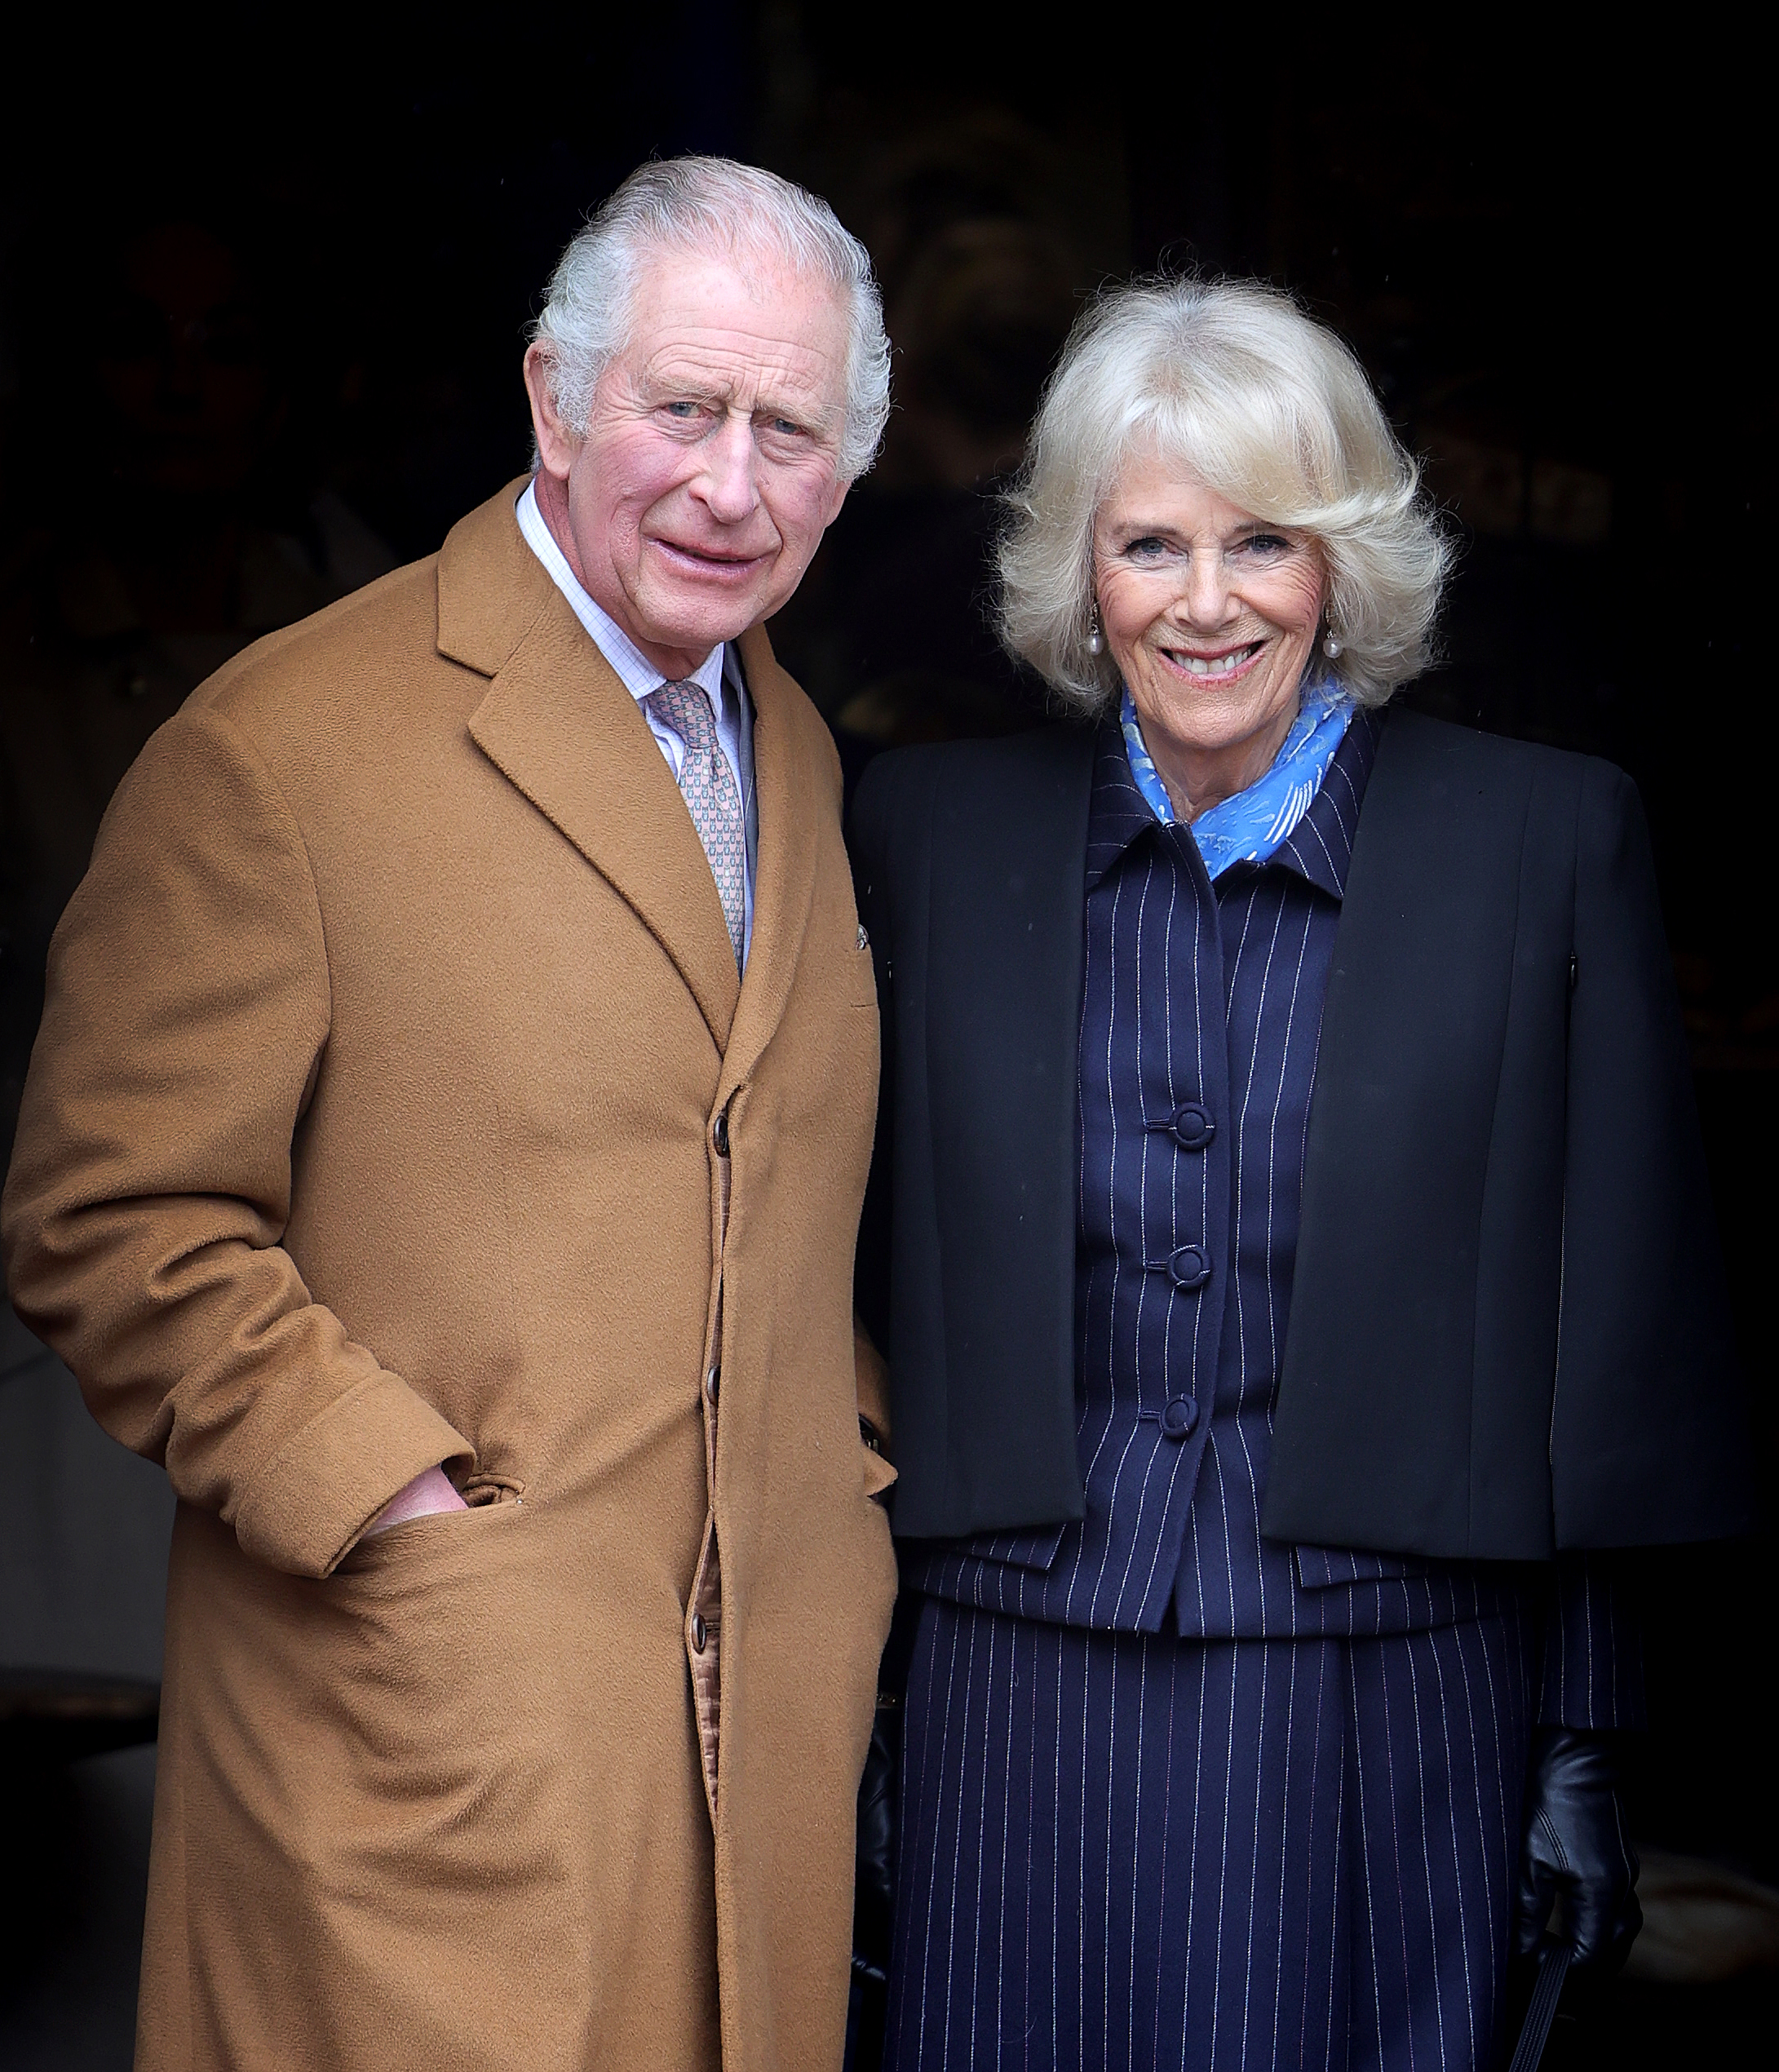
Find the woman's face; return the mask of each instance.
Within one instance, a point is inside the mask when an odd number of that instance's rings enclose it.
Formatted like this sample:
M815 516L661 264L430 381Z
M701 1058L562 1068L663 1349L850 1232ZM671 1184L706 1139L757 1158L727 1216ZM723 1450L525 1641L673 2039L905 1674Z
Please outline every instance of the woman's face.
M1257 780L1270 764L1297 713L1299 687L1317 635L1327 590L1320 551L1303 535L1260 523L1175 467L1142 452L1133 455L1095 517L1095 586L1103 632L1137 709L1148 748L1179 806L1175 772L1193 795L1186 810L1195 812Z

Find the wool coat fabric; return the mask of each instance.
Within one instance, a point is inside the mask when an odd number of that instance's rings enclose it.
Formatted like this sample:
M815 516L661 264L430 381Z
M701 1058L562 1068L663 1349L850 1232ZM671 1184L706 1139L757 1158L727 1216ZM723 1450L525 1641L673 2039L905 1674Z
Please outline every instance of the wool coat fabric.
M851 1325L852 1246L875 1113L878 1003L839 832L840 773L825 728L755 629L739 644L755 709L759 848L754 942L740 981L709 865L648 727L517 532L513 486L458 525L439 554L250 649L194 694L125 780L58 936L6 1203L5 1242L16 1306L71 1366L103 1423L166 1468L179 1497L137 2065L171 2068L813 2068L840 2064L847 1987L855 1800L896 1577L880 1494L892 1472L861 1443L857 1415L887 1420ZM395 1490L443 1460L473 1508L359 1537ZM692 1590L714 1538L722 1586L701 1750Z

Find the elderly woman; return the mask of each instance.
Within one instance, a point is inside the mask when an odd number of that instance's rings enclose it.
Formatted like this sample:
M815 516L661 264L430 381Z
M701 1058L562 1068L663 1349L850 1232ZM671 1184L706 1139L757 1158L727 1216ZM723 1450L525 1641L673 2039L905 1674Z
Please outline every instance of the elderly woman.
M1556 1898L1578 1964L1618 1962L1639 1922L1609 1751L1640 1705L1637 1645L1596 1551L1733 1532L1747 1521L1739 1406L1684 1048L1635 793L1613 768L1387 709L1424 661L1449 551L1356 361L1336 338L1262 286L1172 281L1111 292L1082 319L1044 397L1001 554L1002 631L1077 720L1006 741L908 750L873 765L856 805L856 862L883 1003L886 1056L877 1163L861 1248L861 1308L891 1357L905 1588L920 1600L908 1679L888 2055L894 2065L1482 2066L1500 2046L1506 1959L1536 1942Z

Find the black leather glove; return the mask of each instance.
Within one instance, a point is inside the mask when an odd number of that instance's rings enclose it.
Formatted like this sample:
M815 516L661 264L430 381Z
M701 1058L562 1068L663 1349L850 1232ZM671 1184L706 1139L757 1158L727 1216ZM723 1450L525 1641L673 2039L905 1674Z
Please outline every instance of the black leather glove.
M893 1912L896 1810L901 1748L901 1716L900 1698L892 1693L879 1693L858 1797L852 1969L856 1979L879 1987L887 1983Z
M1563 1912L1562 1933L1572 1948L1571 1969L1609 1977L1622 1966L1644 1918L1634 1890L1639 1867L1618 1791L1613 1738L1604 1733L1555 1727L1535 1730L1528 1774L1516 1909L1516 1948L1521 1956L1533 1953L1560 1896Z

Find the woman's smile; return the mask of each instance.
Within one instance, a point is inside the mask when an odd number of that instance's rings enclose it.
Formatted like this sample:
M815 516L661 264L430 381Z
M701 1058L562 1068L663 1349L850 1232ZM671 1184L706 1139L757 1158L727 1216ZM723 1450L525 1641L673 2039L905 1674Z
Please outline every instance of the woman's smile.
M1207 653L1163 645L1158 650L1163 660L1205 684L1219 686L1232 683L1258 660L1266 644L1263 640L1255 640Z

